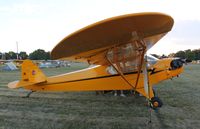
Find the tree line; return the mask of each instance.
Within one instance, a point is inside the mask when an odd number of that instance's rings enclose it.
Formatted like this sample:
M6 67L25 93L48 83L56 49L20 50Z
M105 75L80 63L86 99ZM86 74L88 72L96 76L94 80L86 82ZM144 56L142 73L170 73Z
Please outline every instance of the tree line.
M190 49L183 51L178 51L177 54L176 52L174 56L177 57L179 57L183 59L187 59L192 61L193 60L200 60L200 49L191 50Z
M151 54L152 55L156 57L161 59L161 58L176 57L183 59L187 62L195 61L200 60L200 49L190 50L192 49L188 49L186 50L182 50L175 53L172 53L168 55L164 55L163 53L163 55Z
M194 49L196 50L187 49L189 50L179 51L178 52L169 54L168 56L163 54L164 55L158 56L160 55L152 54L152 55L159 58L174 57L178 57L182 59L186 59L190 61L195 60L200 60L200 49ZM38 49L32 52L33 53L27 54L27 53L23 51L18 54L18 59L22 59L22 60L26 59L37 60L50 60L51 58L49 50L47 53L46 51L41 49ZM17 59L17 53L13 52L14 51L10 51L6 53L1 53L0 51L0 59L8 60L13 59Z
M45 50L41 49L38 49L32 52L33 53L28 54L24 51L19 52L18 54L12 51L6 52L4 53L0 52L0 59L6 60L10 60L17 59L17 55L18 57L18 59L23 60L27 59L36 60L50 60L51 58L49 50L47 53Z
M192 49L188 49L186 50L182 50L175 53L172 53L167 56L170 57L178 57L182 59L184 59L188 62L200 60L200 49L190 50Z

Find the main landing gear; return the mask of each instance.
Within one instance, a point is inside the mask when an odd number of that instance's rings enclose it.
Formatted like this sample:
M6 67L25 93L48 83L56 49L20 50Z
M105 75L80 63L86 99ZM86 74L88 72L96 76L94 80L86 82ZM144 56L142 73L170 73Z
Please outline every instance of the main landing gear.
M162 103L161 99L160 99L157 97L152 97L150 101L150 107L155 110L161 107L162 107L163 103Z
M155 89L151 89L153 90L154 97L153 97L149 100L149 104L150 108L155 109L153 110L157 110L157 109L162 107L163 103L159 97L158 96L157 91L156 93Z
M158 112L158 109L162 107L163 104L162 101L159 99L160 98L155 96L153 97L149 100L149 108L150 106L149 110L150 112L148 125L149 124L153 121L151 121L152 117L151 119L152 114L152 110L155 110L153 111ZM155 95L155 94L154 93L154 95Z

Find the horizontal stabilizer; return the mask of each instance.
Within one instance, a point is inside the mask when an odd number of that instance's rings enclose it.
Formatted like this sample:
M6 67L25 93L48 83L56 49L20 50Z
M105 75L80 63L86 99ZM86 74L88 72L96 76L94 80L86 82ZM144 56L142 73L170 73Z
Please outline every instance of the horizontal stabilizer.
M18 81L13 81L15 82L10 82L8 85L8 87L13 89L16 88L20 88L18 84L20 82Z

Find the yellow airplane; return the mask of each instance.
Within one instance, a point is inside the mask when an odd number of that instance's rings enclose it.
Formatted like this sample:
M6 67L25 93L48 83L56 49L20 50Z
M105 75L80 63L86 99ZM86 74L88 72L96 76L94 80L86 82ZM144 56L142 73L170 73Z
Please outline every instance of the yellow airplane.
M93 66L82 70L50 77L46 77L43 73L32 61L28 60L24 61L22 65L22 76L20 81L12 82L8 84L8 88L18 88L22 87L32 91L93 91L116 90L133 90L140 93L148 99L150 106L154 109L162 106L162 103L160 99L154 95L153 89L153 85L176 76L183 72L183 66L180 60L171 58L156 60L150 57L146 56L146 52L165 35L171 30L174 23L172 17L165 14L152 12L140 13L130 14L109 18L93 24L77 31L66 37L56 45L51 54L53 59L71 60L74 61L87 62L94 65Z

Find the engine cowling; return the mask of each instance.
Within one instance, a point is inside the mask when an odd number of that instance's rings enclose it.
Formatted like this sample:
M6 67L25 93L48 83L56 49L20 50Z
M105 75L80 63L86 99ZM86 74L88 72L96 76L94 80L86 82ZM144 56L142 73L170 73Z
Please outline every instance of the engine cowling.
M171 61L170 65L172 70L174 70L182 67L183 65L183 63L181 59L175 59Z

